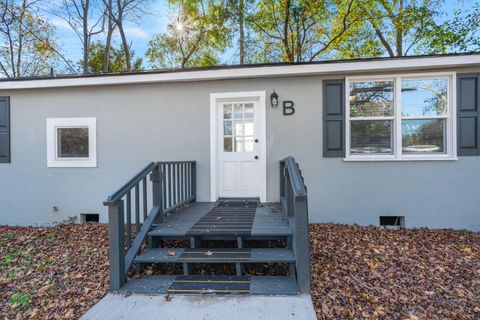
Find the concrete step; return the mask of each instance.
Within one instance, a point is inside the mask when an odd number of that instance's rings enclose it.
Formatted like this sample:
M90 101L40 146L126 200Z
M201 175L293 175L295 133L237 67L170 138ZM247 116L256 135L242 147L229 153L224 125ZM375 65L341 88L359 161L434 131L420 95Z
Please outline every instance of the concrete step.
M209 248L154 248L143 251L134 261L138 263L286 263L295 262L295 258L292 250L284 248L217 248L213 249Z
M199 276L195 275L189 276L151 275L138 278L132 278L122 287L121 291L127 291L135 293L178 294L204 294L227 295L237 294L258 295L297 295L299 292L295 279L288 276L249 276Z

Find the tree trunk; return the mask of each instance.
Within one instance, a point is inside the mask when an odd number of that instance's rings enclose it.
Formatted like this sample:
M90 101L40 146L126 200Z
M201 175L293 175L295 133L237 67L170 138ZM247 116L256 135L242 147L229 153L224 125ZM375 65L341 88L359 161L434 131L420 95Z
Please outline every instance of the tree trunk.
M111 41L113 33L114 26L112 16L113 11L112 6L112 0L109 0L106 10L108 11L108 21L106 41L104 52L103 61L103 67L102 71L105 73L109 72L109 71L110 55L109 57L111 46Z
M403 0L399 0L399 11L397 17L396 38L396 42L397 56L401 57L402 55L403 57L403 31L404 19L403 4Z
M293 62L294 60L294 56L291 50L290 49L288 36L289 38L289 36L288 32L290 20L290 14L291 0L287 0L285 6L284 15L285 13L284 22L283 37L282 39L288 62Z
M117 0L118 11L117 24L120 35L121 36L122 44L125 56L127 71L131 71L131 63L130 50L124 30L123 25L123 11L122 2L121 0Z
M19 24L18 37L18 50L17 55L16 72L15 72L17 77L21 77L21 69L23 45L23 19L25 15L27 7L27 0L24 0L22 3L21 9L18 20Z
M239 49L240 61L240 65L243 65L245 62L245 45L244 22L245 16L244 18L245 10L245 5L244 0L239 0Z
M82 17L83 31L83 72L84 74L89 73L89 54L90 40L90 36L88 28L88 20L89 6L90 2L89 0L85 0L84 3L82 0L82 5L83 13Z

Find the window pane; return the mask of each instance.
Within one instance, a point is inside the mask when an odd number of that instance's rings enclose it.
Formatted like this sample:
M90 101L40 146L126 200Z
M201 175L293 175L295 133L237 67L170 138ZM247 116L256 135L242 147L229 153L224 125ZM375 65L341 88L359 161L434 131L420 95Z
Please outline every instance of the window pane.
M360 120L358 121L351 121L351 144L350 153L355 154L392 154L392 120L382 120L366 121Z
M244 134L247 136L254 135L254 124L250 122L245 122L244 127Z
M350 104L350 117L394 116L394 81L372 81L370 82L355 82L350 85L350 94L349 98Z
M233 138L229 137L225 137L224 140L224 152L232 152L233 150Z
M228 120L226 121L224 121L224 135L232 135L232 122Z
M253 137L245 137L244 151L247 152L253 152L254 150L254 141Z
M234 118L237 119L243 119L243 115L242 104L234 104Z
M235 152L244 152L244 138L242 137L236 137L235 140Z
M230 104L225 104L224 107L224 119L231 119L232 117L232 105Z
M444 143L445 121L444 119L431 119L427 120L402 120L402 150L404 154L421 153L444 153L445 151Z
M240 136L244 135L243 125L243 121L239 120L241 121L235 121L234 124L234 135Z
M254 116L254 108L252 103L248 103L244 105L245 109L245 111L244 115L245 119L253 120Z
M426 79L422 80L402 80L402 116L421 116L442 115L446 115L448 102L447 95L447 79Z
M88 128L58 128L57 130L58 148L58 155L57 153L58 158L89 158L89 147Z

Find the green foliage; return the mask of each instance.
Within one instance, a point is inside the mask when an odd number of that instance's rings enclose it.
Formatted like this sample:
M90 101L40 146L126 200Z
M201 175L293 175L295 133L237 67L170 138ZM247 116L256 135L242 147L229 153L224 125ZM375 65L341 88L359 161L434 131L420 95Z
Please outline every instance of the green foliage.
M99 73L103 72L104 59L105 51L105 45L99 41L95 43L91 44L90 48L89 59L89 72L95 73ZM127 70L126 61L124 51L121 46L117 47L112 46L110 49L109 54L108 72L119 72ZM133 59L132 70L142 70L143 68L142 64L144 60L140 58ZM134 58L134 51L130 50L131 57ZM82 60L79 63L80 67L82 64Z
M344 39L344 43L339 46L340 57L352 57L352 47L363 57L382 55L397 56L447 53L448 48L455 47L461 51L460 43L467 41L464 30L458 27L459 22L449 21L442 23L445 13L442 9L444 5L444 0L367 0L360 3L360 15L366 18L358 22L355 28L361 30L362 41L358 40L358 34L352 32Z
M453 19L446 21L440 25L432 32L426 35L426 38L428 42L427 48L432 50L432 53L441 52L441 53L456 52L462 52L475 51L480 49L480 38L479 34L480 30L480 3L477 3L468 10L455 10Z
M257 36L257 54L265 61L286 61L291 62L312 61L327 57L330 50L342 41L348 31L356 22L359 18L357 1L351 0L282 0L273 2L269 0L259 0L256 7L256 12L248 18Z
M8 266L14 262L15 262L15 255L11 253L10 253L6 255L0 260L0 265L7 266Z
M230 34L227 25L228 17L228 13L222 5L222 1L212 0L170 0L169 3L179 8L175 18L171 20L165 33L154 36L150 42L146 55L148 57L150 65L155 68L176 67L191 67L217 65L219 62L219 56L225 49L230 39Z
M28 309L32 301L32 296L28 293L23 293L19 291L11 295L10 302L13 308L15 308L19 307L23 310L24 310Z

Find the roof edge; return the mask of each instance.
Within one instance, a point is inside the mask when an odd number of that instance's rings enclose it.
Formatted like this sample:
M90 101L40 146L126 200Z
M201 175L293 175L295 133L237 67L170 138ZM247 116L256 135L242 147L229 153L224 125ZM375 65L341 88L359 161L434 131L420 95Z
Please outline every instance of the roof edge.
M119 73L74 75L69 75L53 77L42 77L7 79L0 79L0 90L88 86L132 84L166 82L180 82L210 80L235 79L265 77L306 75L353 74L364 72L377 72L411 70L422 70L434 68L452 68L457 67L480 66L480 52L424 56L390 57L313 62L256 64L252 65L219 66L204 68L176 69L153 71L123 72Z

